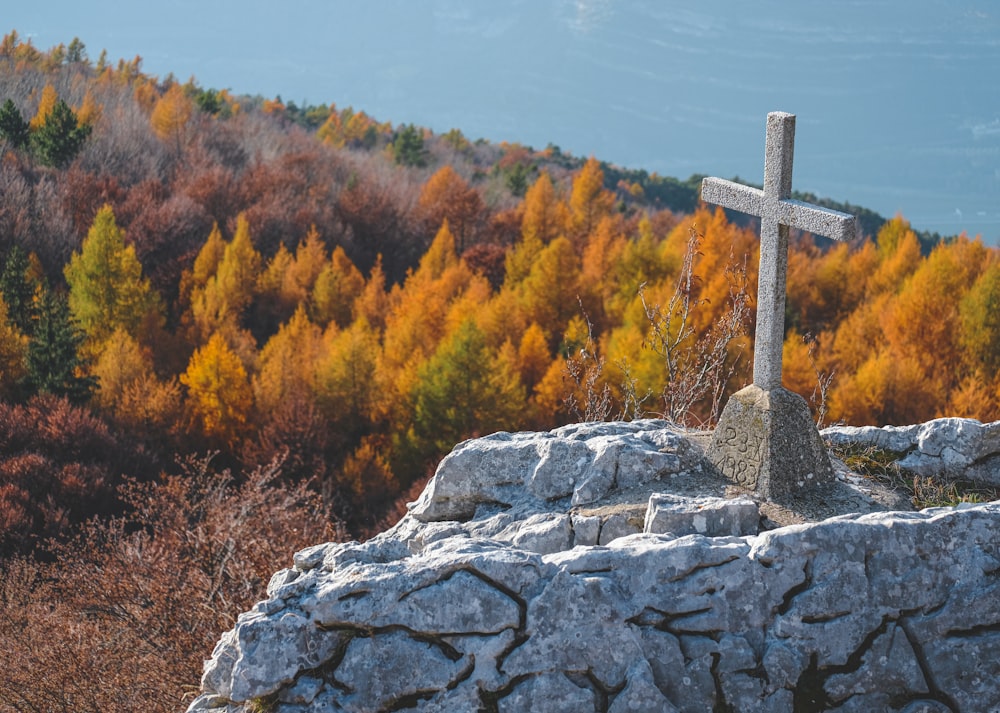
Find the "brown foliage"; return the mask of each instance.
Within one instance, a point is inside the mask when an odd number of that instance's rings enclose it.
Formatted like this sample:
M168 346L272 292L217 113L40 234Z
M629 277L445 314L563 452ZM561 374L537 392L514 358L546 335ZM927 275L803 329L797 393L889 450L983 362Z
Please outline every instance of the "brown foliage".
M0 657L5 662L0 684L0 710L88 711L105 713L180 710L196 693L202 662L220 632L233 626L235 614L261 598L271 573L289 562L290 551L342 536L315 496L302 489L279 486L280 461L236 479L227 471L214 473L207 459L184 462L184 473L145 484L129 482L121 492L131 514L115 521L90 523L74 542L54 547L49 564L22 558L7 561L0 579Z
M418 204L421 217L425 224L425 229L428 236L436 234L443 222L447 221L456 241L456 247L459 253L474 242L484 210L484 204L478 191L469 185L451 166L446 164L428 179L421 192Z
M107 203L115 207L125 199L126 194L115 176L107 174L96 174L74 165L66 173L62 188L64 206L69 216L74 234L80 236L85 236L99 209Z
M17 551L28 552L43 538L64 535L71 525L97 515L108 515L121 511L115 491L125 472L146 473L153 465L148 458L137 453L102 421L83 408L70 405L68 401L49 396L38 396L22 406L0 402L0 555Z

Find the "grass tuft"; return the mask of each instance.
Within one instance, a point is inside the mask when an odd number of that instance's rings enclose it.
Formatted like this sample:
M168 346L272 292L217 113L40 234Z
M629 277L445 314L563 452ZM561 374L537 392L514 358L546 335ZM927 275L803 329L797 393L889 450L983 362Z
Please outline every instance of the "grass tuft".
M1000 499L1000 489L966 481L920 476L900 467L898 462L905 454L872 446L851 445L844 447L834 447L832 452L854 472L893 490L906 493L915 508L922 509L932 507L953 506L963 503L982 503Z

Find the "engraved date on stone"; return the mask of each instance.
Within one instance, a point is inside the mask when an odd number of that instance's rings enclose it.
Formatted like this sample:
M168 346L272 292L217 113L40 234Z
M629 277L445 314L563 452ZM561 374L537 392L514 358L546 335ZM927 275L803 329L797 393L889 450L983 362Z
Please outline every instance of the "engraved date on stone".
M724 455L717 465L724 476L737 483L752 489L757 486L757 476L762 464L763 437L759 434L738 430L728 426L724 431L718 442Z

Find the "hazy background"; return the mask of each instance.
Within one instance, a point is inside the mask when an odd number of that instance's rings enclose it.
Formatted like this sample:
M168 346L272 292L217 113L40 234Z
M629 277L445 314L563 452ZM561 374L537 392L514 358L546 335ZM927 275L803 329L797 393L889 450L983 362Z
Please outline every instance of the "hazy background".
M900 211L917 227L952 235L963 230L997 244L1000 231L1000 5L992 0L856 1L703 0L697 4L644 0L516 0L485 2L450 0L285 0L174 0L170 3L47 1L4 8L2 33L14 28L43 49L79 36L93 61L105 47L111 61L142 55L144 71L163 77L172 71L182 82L193 75L202 86L311 104L353 105L381 121L425 125L440 133L458 127L470 138L516 141L541 149L551 142L572 153L683 178L697 172L762 182L764 122L768 110L798 114L794 188L871 208L889 217Z

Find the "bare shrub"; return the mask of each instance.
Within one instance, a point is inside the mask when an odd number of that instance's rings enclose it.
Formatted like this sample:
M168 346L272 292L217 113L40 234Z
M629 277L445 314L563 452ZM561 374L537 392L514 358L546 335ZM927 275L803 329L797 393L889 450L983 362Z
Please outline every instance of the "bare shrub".
M207 658L219 633L233 626L235 614L262 598L270 573L288 564L289 551L342 536L339 528L328 518L317 496L302 487L280 486L280 461L252 471L239 482L229 471L213 472L208 458L186 460L181 475L167 476L155 483L129 482L121 495L131 509L128 517L89 524L73 543L53 546L51 563L24 558L6 560L0 580L0 657L5 663L0 682L0 711L177 711L196 694L203 659Z
M566 412L576 421L593 422L608 420L614 407L611 388L604 379L605 357L601 355L593 338L593 327L585 311L583 315L587 328L587 336L584 344L577 353L567 356L565 370L572 385L562 401Z
M745 263L740 265L731 254L726 270L730 289L726 308L721 317L700 335L697 328L696 312L708 301L700 296L698 286L700 279L695 271L695 262L702 236L692 227L674 291L666 307L648 303L640 285L640 294L650 329L643 345L661 356L667 373L667 383L661 395L663 408L659 416L681 425L710 425L717 422L726 391L742 357L740 350L731 348L737 338L746 335L751 312Z

